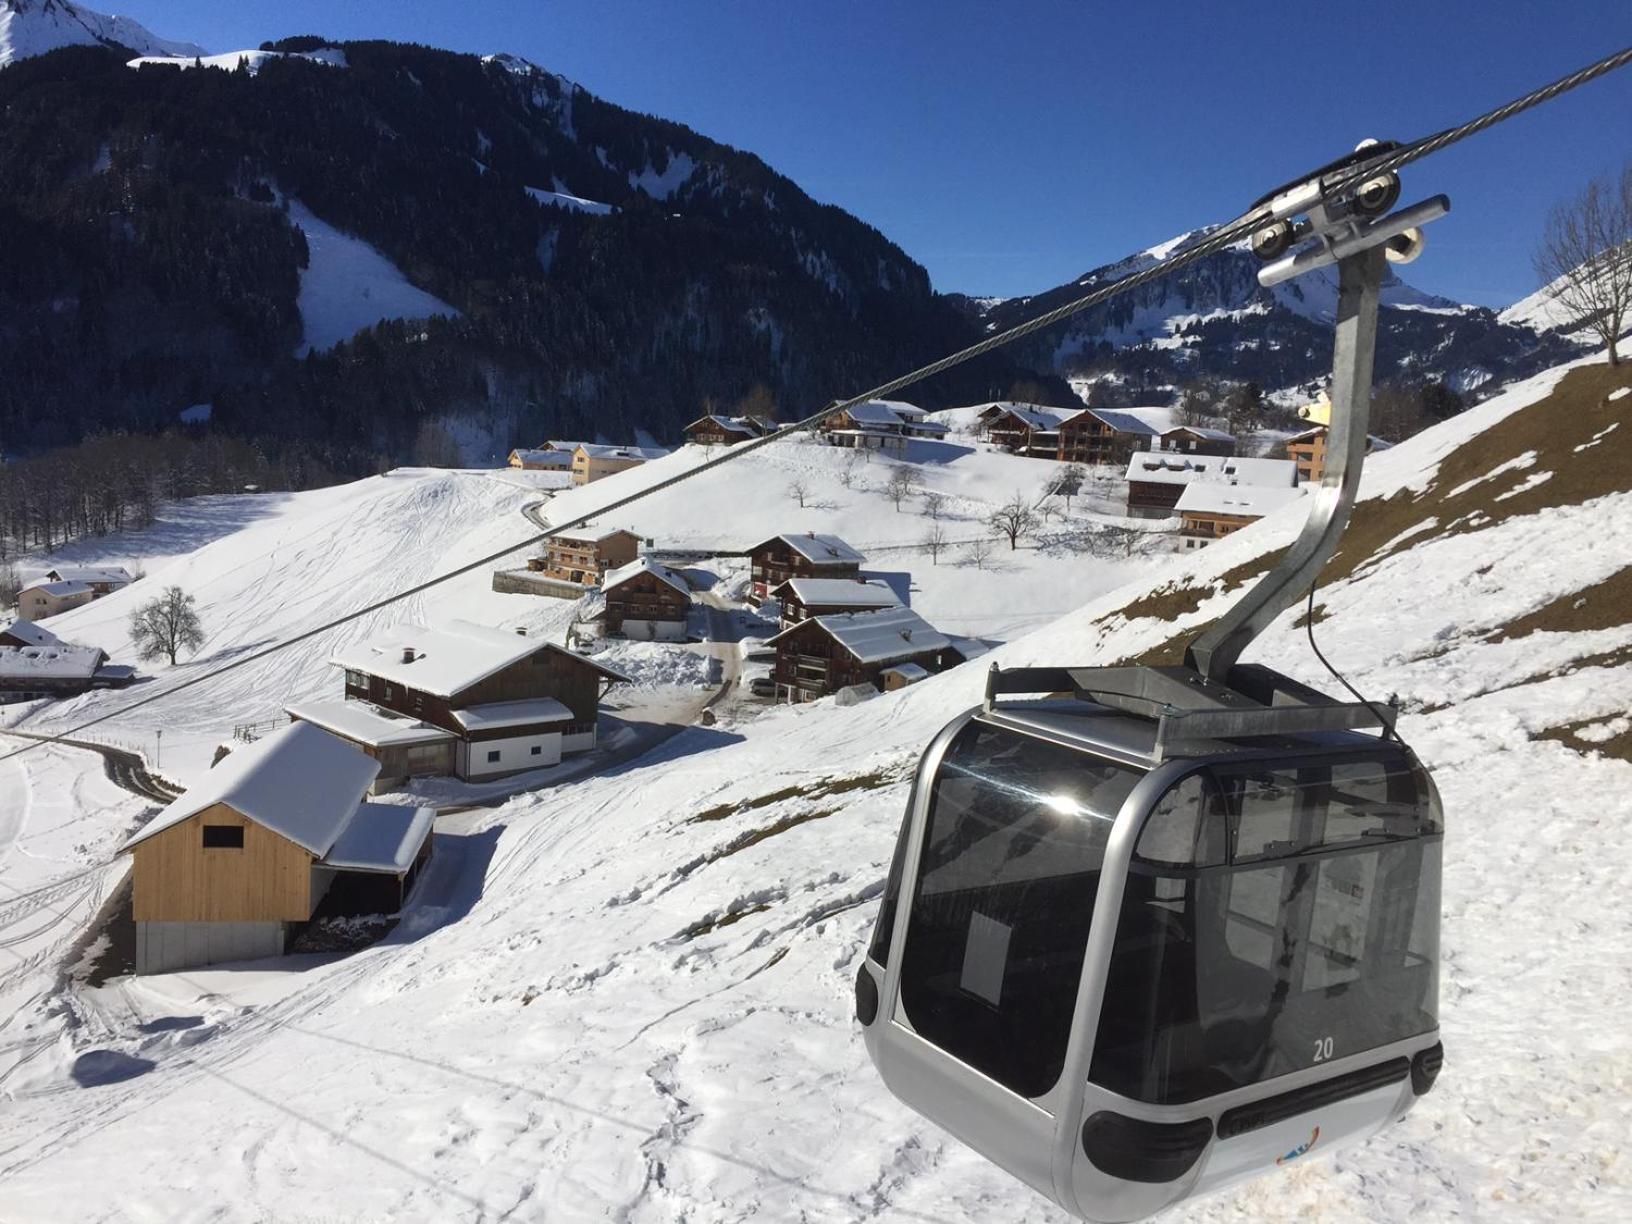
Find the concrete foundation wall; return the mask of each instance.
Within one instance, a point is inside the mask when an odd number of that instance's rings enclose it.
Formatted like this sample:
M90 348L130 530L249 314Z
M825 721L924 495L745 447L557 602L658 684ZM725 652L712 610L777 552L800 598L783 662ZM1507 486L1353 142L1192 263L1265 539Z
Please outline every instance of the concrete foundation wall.
M138 922L136 926L136 973L150 974L229 961L253 959L282 955L285 947L285 924L278 922Z
M524 570L495 571L492 577L492 588L495 592L538 595L575 601L596 588L591 586L579 585L546 577L536 572Z
M595 731L590 731L579 734L565 735L561 736L561 750L563 754L582 752L592 750L596 745L597 736Z
M635 619L625 619L622 624L621 631L624 637L631 640L676 642L685 641L687 636L685 620L658 621Z

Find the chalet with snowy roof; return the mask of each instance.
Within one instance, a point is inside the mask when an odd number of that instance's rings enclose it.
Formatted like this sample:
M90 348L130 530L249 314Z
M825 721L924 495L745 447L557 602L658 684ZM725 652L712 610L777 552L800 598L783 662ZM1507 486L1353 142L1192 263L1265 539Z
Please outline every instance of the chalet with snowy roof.
M1326 425L1320 425L1297 434L1285 440L1284 444L1288 459L1296 464L1300 483L1320 483L1324 474L1329 429ZM1393 444L1372 435L1368 435L1366 453L1389 449Z
M380 760L379 786L394 785L411 776L449 774L465 780L481 780L558 763L563 755L590 750L597 743L598 703L606 688L627 679L621 673L537 638L457 620L439 628L403 624L377 639L342 648L330 660L344 671L344 700L298 702L285 708L292 719L315 724Z
M1302 487L1233 485L1200 480L1184 487L1174 509L1181 518L1180 535L1183 549L1197 549L1227 535L1302 497Z
M903 606L900 599L892 588L880 579L849 578L796 578L782 583L770 592L770 597L779 602L781 611L781 628L786 629L813 616L872 611Z
M55 616L86 604L98 597L90 584L71 580L57 581L42 579L22 588L18 595L18 619L26 621L36 621Z
M508 460L509 466L521 470L569 473L572 465L572 452L532 448L518 448L511 451Z
M866 561L865 556L835 535L808 532L803 534L786 534L773 537L749 549L750 577L749 600L756 606L767 598L772 590L791 579L815 577L855 579L859 574L859 566Z
M688 424L684 430L685 440L689 443L701 445L729 445L759 437L771 431L774 427L752 416L738 416L730 417L713 414L708 414Z
M125 665L108 664L105 652L100 648L67 643L28 622L18 622L0 633L0 704L70 696L96 688L124 687L134 679L134 669Z
M687 636L687 619L692 600L690 586L680 574L647 558L640 558L605 575L602 584L602 608L598 616L605 634L637 640L658 641L685 641Z
M665 456L670 452L661 448L650 447L605 445L581 443L572 454L571 477L573 485L585 485Z
M853 406L826 419L820 426L821 435L832 444L862 449L904 450L908 440L915 438L935 440L944 437L948 428L943 422L931 420L927 411L902 401L873 400Z
M1163 452L1137 453L1130 461L1126 475L1128 483L1127 508L1130 517L1167 518L1177 513L1176 506L1187 485L1203 482L1229 486L1233 485L1272 488L1291 488L1297 481L1297 466L1289 460L1209 456L1183 456Z
M281 955L289 943L314 917L397 912L431 852L432 809L363 802L381 763L315 726L298 722L232 752L128 840L121 850L132 857L132 901L136 932L136 973L157 973L221 962Z
M52 582L72 582L83 583L91 588L94 598L100 598L134 582L134 577L124 567L75 567L65 566L48 571L45 577Z
M1066 417L1058 426L1058 445L1055 457L1065 462L1093 465L1120 465L1126 463L1133 453L1154 449L1160 432L1156 427L1132 412L1106 409L1085 409Z
M976 416L990 440L1002 448L1019 455L1052 459L1058 456L1060 448L1060 430L1063 423L1078 413L1074 410L1059 409L1031 403L1002 402L988 405Z
M1233 456L1237 449L1237 440L1234 435L1219 429L1197 426L1179 426L1162 433L1160 440L1160 449L1164 452L1225 457Z
M856 685L870 684L877 688L884 687L883 671L912 664L931 674L957 664L950 640L912 610L899 607L877 611L814 617L799 622L768 640L776 652L774 676L779 701L808 702Z
M637 558L642 539L636 533L622 529L588 527L553 537L545 542L545 555L537 567L549 578L590 588L597 586L608 571L630 564Z

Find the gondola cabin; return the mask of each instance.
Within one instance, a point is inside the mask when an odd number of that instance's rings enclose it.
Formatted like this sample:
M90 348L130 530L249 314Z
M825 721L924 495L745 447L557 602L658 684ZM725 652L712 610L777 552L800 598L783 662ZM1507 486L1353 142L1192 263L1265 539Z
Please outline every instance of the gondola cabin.
M1126 1221L1371 1134L1407 1112L1440 1069L1437 1003L1441 820L1435 789L1413 754L1396 740L1341 728L1356 708L1329 703L1285 717L1283 709L1178 711L1152 719L1079 695L987 704L951 722L925 752L908 807L871 945L857 979L857 1010L869 1052L888 1088L906 1103L1068 1210L1091 1220ZM1312 729L1266 734L1229 734L1302 721Z

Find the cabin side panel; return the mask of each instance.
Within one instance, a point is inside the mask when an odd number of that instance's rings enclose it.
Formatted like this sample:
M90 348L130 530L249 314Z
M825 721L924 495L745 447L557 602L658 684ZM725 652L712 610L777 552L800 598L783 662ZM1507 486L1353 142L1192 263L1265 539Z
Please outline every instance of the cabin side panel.
M310 870L313 857L307 850L250 820L226 805L217 804L137 845L133 850L133 915L136 922L249 922L306 921L311 915ZM204 846L206 826L241 830L242 846Z

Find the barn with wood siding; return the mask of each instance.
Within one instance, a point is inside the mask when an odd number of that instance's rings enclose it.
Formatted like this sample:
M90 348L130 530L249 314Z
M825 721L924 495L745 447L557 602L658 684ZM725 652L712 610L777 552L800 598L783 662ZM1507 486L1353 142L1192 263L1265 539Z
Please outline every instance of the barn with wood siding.
M749 548L750 568L749 600L756 606L769 596L772 589L791 579L811 577L836 578L856 578L867 557L835 535L807 532L778 535Z
M951 640L911 610L899 607L872 612L813 617L799 622L767 641L776 651L774 675L779 700L794 702L810 701L861 683L885 688L882 672L893 666L912 663L933 674L961 662Z
M432 810L362 802L380 765L343 741L310 724L295 723L230 754L127 841L121 851L132 856L133 916L137 931L136 972L155 973L213 963L279 955L321 908L339 914L399 910L431 850Z

